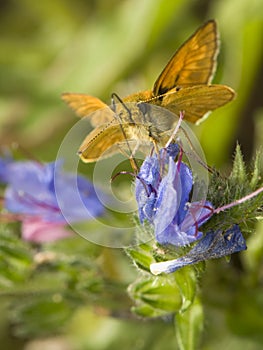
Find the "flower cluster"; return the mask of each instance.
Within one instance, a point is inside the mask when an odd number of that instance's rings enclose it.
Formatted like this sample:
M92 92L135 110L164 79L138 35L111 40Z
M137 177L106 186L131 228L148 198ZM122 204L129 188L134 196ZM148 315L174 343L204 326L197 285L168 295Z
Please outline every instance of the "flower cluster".
M138 204L140 220L142 224L146 220L154 226L156 240L161 244L171 244L177 246L185 246L201 238L202 234L198 229L209 218L212 213L213 208L211 203L204 201L189 203L190 199L190 195L193 185L193 177L191 171L187 165L180 160L176 162L174 160L179 151L177 144L171 144L167 149L163 149L159 156L155 155L146 158L137 177L135 191ZM165 164L169 166L167 174L163 176Z
M42 164L34 161L16 162L8 158L0 159L0 182L7 184L4 200L4 207L8 212L16 214L18 219L22 222L22 237L27 240L38 242L50 241L66 237L72 234L66 229L66 225L76 222L88 220L103 214L104 209L97 196L92 184L83 177L68 173L63 172L61 168L61 163L56 163ZM59 194L59 204L58 198L57 194Z
M221 230L210 231L203 236L203 233L199 231L199 227L207 221L216 211L220 211L220 208L215 210L210 202L204 200L197 202L190 202L193 183L193 178L192 173L188 166L182 162L177 144L172 144L166 149L162 149L159 156L155 155L146 158L141 168L136 180L136 198L138 203L139 213L139 218L142 224L145 220L154 226L155 238L160 245L170 244L175 246L182 247L194 242L198 241L192 249L185 255L173 260L155 263L151 264L150 269L153 274L157 275L161 273L171 273L184 266L194 264L198 262L221 257L235 253L246 249L246 243L238 225L234 225L224 232ZM165 166L169 166L166 175L163 175ZM175 160L179 153L178 161Z

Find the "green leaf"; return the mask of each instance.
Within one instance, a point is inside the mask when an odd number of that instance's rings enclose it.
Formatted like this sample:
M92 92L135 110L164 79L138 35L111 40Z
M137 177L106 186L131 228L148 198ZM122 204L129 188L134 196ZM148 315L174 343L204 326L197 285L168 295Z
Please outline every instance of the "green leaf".
M0 233L0 267L1 271L0 282L0 286L3 288L8 288L13 286L14 284L23 282L26 280L32 269L32 253L30 245L23 241L7 226L2 226Z
M234 160L233 167L232 171L229 178L238 184L243 183L246 179L246 169L245 164L243 160L243 157L240 146L241 145L237 144L235 152L235 156Z
M180 350L194 350L197 348L200 341L200 337L203 330L203 318L204 318L202 305L199 299L196 297L194 303L186 311L181 313L177 313L175 317L176 335L178 343Z
M233 169L229 177L224 177L217 173L212 175L207 198L213 205L216 208L224 207L226 205L231 205L233 206L221 211L218 215L213 215L209 221L203 225L204 233L217 227L223 230L227 230L232 225L237 224L240 226L242 233L251 233L255 231L255 225L257 221L262 215L262 206L263 192L260 193L260 189L263 185L262 180L262 172L260 162L262 158L262 152L258 151L255 160L250 166L253 170L249 172L245 169L243 158L239 145L237 145L233 168ZM257 195L253 196L254 190L259 190ZM242 200L242 204L241 202L237 200Z
M261 164L260 164L262 157L262 151L258 151L256 154L255 160L254 163L254 167L251 178L250 183L250 187L253 189L255 189L258 184L262 179L260 173L260 168Z

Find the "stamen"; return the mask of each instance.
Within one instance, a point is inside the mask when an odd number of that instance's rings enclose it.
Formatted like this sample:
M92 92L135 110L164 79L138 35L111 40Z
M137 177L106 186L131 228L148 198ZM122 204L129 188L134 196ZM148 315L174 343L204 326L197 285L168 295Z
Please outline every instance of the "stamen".
M235 200L235 201L231 203L218 208L214 210L214 213L218 214L219 212L224 211L231 208L232 207L239 205L251 199L256 196L262 192L263 192L263 187L260 188L246 196L241 198L242 199Z

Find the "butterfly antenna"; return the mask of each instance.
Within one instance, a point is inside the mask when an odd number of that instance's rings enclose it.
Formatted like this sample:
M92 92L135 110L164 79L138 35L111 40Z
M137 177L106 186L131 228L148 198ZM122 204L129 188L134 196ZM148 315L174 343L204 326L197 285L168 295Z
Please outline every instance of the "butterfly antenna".
M130 121L133 123L134 123L133 119L132 118L132 114L130 110L120 97L115 93L113 93L112 92L111 97L112 102L113 110L116 114L116 104L114 98L116 98L122 105L126 110L129 116Z
M126 141L127 147L129 151L130 155L129 158L132 169L137 173L139 172L139 168L133 155L130 145L128 141L127 136L123 127L123 122L120 117L117 113L116 105L115 100L116 98L119 102L124 108L128 114L130 120L134 125L134 122L132 118L132 114L130 110L120 97L115 93L112 93L111 97L112 103L112 109L116 116L117 116L120 128Z

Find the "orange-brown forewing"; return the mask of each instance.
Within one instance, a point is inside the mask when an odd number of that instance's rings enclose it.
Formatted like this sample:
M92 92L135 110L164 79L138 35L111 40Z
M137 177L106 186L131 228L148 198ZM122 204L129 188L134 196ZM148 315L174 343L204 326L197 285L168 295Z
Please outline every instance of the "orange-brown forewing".
M78 153L84 162L93 162L100 158L100 159L105 158L115 153L120 149L118 145L126 141L125 134L122 129L120 125L121 124L111 123L107 125L108 126L103 125L93 130L85 139L81 145Z
M210 20L198 29L176 52L170 60L154 84L153 93L154 96L162 95L177 86L184 87L200 84L207 84L211 82L216 66L216 60L218 52L218 35L216 22L214 20Z

